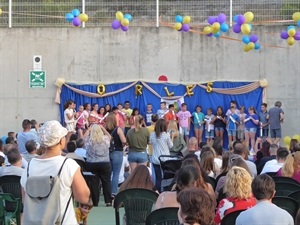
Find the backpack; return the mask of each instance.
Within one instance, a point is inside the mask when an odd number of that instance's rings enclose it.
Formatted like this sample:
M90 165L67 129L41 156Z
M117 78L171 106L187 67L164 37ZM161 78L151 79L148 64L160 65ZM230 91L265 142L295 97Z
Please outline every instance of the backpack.
M67 159L67 157L62 164L56 177L48 176L29 176L29 169L30 161L27 168L27 174L26 189L24 205L23 221L22 225L60 225L62 224L70 202L72 195L70 197L68 201L67 206L61 219L60 191L60 174L63 167Z
M113 152L115 148L113 135L114 133L118 128L119 127L115 127L113 131L112 131L110 135L111 135L110 145L109 150L111 152Z

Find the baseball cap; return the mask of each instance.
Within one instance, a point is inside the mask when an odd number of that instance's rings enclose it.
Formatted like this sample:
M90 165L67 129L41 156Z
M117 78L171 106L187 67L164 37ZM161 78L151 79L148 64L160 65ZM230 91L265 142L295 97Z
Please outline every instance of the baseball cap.
M47 147L51 147L54 146L59 143L62 138L66 136L68 132L66 128L65 128L57 121L55 120L51 120L53 121L49 121L43 124L43 126L39 128L38 132L38 136L40 144Z

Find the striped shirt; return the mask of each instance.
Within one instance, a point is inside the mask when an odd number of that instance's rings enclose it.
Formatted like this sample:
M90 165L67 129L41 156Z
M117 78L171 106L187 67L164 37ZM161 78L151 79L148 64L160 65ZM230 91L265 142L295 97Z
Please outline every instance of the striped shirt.
M150 135L150 142L152 146L153 150L153 154L152 157L153 163L159 165L160 163L158 157L161 155L170 155L170 151L169 149L173 147L173 143L172 142L169 134L165 132L161 133L159 137L157 139L155 132L152 132Z

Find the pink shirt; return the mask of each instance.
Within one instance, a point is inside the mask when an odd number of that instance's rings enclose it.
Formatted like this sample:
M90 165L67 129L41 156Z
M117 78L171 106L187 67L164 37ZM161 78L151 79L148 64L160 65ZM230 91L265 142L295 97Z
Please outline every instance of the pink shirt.
M188 123L190 116L191 118L191 113L188 111L179 111L177 114L178 119L179 117L179 126L185 128L186 128L190 125Z
M295 171L292 177L290 178L292 178L300 183L300 171ZM282 168L277 172L276 176L280 176L278 177L283 176L282 173Z

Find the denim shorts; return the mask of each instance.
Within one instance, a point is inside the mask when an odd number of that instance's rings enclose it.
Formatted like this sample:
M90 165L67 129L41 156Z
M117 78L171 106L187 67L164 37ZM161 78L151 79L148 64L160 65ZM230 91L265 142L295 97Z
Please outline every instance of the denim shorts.
M189 134L189 130L188 132L187 127L180 127L179 130L180 130L180 134L182 134L184 136L188 136Z
M235 130L228 130L228 136L232 136L236 137L236 135L237 131Z
M270 132L271 138L281 138L281 129L270 129Z
M203 125L200 126L199 124L194 124L194 130L199 130L197 129L203 130Z
M245 132L247 132L256 133L257 129L258 128L245 128Z
M131 163L138 163L138 164L147 162L148 160L148 156L146 152L129 152L128 155L128 161Z
M208 138L214 138L214 130L210 130L210 132L208 132L207 128L205 131L205 137Z
M222 127L215 127L215 131L224 131L224 128Z

